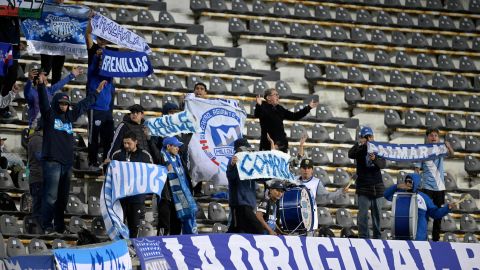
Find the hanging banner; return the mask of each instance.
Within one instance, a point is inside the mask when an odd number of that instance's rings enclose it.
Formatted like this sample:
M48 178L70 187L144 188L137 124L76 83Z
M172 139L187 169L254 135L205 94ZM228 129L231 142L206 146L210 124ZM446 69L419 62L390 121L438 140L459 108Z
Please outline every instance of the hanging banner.
M368 240L362 239L259 235L219 234L209 234L200 236L182 235L171 237L148 237L149 246L156 247L152 250L136 248L146 242L145 238L132 239L139 258L150 258L141 262L142 269L289 269L311 270L328 269L420 269L424 270L437 269L480 269L480 243L457 243L418 241L380 240ZM161 254L157 263L150 251Z
M42 15L40 19L29 19L23 20L21 24L23 32L27 41L27 51L31 54L66 55L73 55L74 57L87 58L87 50L85 40L85 33L88 20L89 8L84 6L56 4L55 5L45 4Z
M22 256L16 256L8 258L3 260L3 266L0 262L0 270L19 270L23 269L34 270L55 270L53 256L49 255L24 255Z
M290 172L289 163L291 156L283 152L276 150L271 151L242 152L236 154L238 161L236 164L240 179L243 180L248 180L264 178L275 178L294 182L296 177Z
M27 18L33 18L38 19L41 17L42 9L44 4L44 0L0 0L0 16L18 17Z
M115 22L97 12L91 19L92 34L96 35L109 41L120 46L133 50L140 52L144 52L150 54L151 50L146 41L141 37L132 31L127 29Z
M86 248L72 248L54 249L53 252L57 269L64 270L87 270L98 269L121 270L132 269L132 263L127 244L125 240L121 240L105 245Z
M173 269L168 263L164 255L163 254L159 244L158 239L153 239L147 237L145 238L138 238L132 239L133 246L134 246L137 257L139 260L142 269L163 269L161 270Z
M195 119L195 127L197 132L193 134L188 146L189 158L189 167L191 179L202 180L211 180L216 184L227 185L226 172L228 162L234 153L233 142L242 136L242 132L246 117L246 112L239 106L237 101L231 100L209 99L197 98L192 94L185 98L185 107Z
M441 157L445 157L448 153L448 149L444 143L426 144L395 144L376 142L368 142L367 146L368 150L367 149L368 153L374 153L379 156L387 160L398 161L409 161L413 162L420 161L432 160Z
M103 52L103 58L102 65L100 71L100 75L107 77L146 77L150 75L153 71L153 69L149 59L146 53L141 52L137 52L115 51L105 49Z
M157 194L161 199L161 195L167 176L167 167L152 164L136 162L126 162L111 160L101 193L100 202L100 206L107 233L112 240L118 240L122 238L129 239L129 231L127 226L123 223L124 217L120 199L130 196L142 194Z
M195 133L195 127L194 118L189 111L183 111L173 114L165 115L161 117L147 119L144 124L144 125L148 127L150 131L152 136L167 137L171 137L179 134L186 133Z
M12 44L8 43L4 43L0 42L0 76L2 76L2 77L7 75L8 68L13 65L13 55Z

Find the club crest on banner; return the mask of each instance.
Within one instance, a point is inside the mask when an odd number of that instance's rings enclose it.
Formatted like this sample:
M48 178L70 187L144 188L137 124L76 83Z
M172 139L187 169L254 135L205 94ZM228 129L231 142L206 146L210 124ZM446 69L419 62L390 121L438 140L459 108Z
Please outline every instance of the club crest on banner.
M200 134L199 138L202 149L204 152L213 163L221 168L224 172L227 166L227 162L219 162L216 157L219 156L223 156L230 158L234 153L233 143L237 139L241 137L240 124L241 126L241 118L234 112L221 107L217 108L214 108L205 112L200 118ZM212 123L218 123L220 118L222 125L213 126Z
M62 17L50 14L45 18L45 20L50 28L50 37L56 40L61 42L66 40L73 36L82 34L82 29L78 20L74 19L75 18Z

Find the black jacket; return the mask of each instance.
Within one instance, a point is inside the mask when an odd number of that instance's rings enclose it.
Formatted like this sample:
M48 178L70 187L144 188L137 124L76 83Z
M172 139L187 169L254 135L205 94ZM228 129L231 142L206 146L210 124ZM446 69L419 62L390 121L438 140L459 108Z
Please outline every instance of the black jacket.
M253 208L251 209L255 209L256 205L256 184L254 180L240 180L238 171L237 166L231 166L231 160L229 160L227 168L226 175L228 180L229 200L229 207L244 206L248 206Z
M385 189L383 182L381 173L381 169L385 168L386 164L385 159L377 157L372 162L372 166L367 166L367 144L361 145L357 143L348 151L348 157L356 160L356 171L357 175L356 186L356 194L363 195L376 198L382 197Z
M284 128L283 120L299 120L305 116L309 113L311 109L308 105L300 111L296 112L292 112L286 109L280 105L274 106L264 101L261 105L256 104L254 114L254 116L260 120L261 132L260 146L260 150L271 150L271 145L267 138L267 132L276 144L282 145L279 150L286 152L288 148L288 142Z
M83 114L88 110L91 105L95 103L98 93L91 94L74 106L73 110L68 110L64 113L60 111L58 100L64 96L69 96L65 93L58 93L54 95L50 105L49 103L47 93L44 85L38 85L37 88L39 99L40 110L42 117L44 133L43 145L42 146L43 160L55 161L65 165L69 165L73 164L73 148L74 144L73 127L73 123Z

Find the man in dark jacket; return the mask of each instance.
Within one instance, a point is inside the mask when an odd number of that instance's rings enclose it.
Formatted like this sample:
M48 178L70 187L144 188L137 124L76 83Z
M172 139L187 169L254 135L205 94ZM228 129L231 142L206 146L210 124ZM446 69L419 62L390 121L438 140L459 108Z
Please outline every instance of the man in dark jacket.
M238 161L238 157L233 156L227 167L226 175L227 175L229 191L229 204L231 216L231 221L228 233L244 233L263 234L263 227L257 218L254 212L256 205L256 184L254 180L240 180L236 164ZM246 151L251 148L249 142L244 138L239 138L234 143L234 147L235 153Z
M259 96L257 96L256 101L257 102L254 113L255 117L260 119L261 132L260 145L260 150L271 150L271 144L267 137L267 133L275 143L279 146L278 150L285 152L288 152L288 140L284 128L283 120L299 120L308 114L310 110L317 107L318 102L311 101L310 103L301 110L297 112L292 112L279 105L279 95L276 89L269 89L265 91L263 99Z
M68 95L64 93L58 93L53 96L51 104L49 104L47 92L45 88L47 81L45 74L41 73L39 76L39 82L37 88L39 96L40 111L42 115L42 122L44 133L44 138L42 146L43 164L43 191L44 191L41 209L41 220L42 226L46 233L52 232L52 217L54 221L55 232L63 233L65 229L64 218L64 211L68 200L70 181L72 172L74 139L73 132L73 123L95 102L98 95L102 90L105 85L106 81L101 83L94 94L88 96L77 104L71 111L70 108L70 99Z
M374 137L372 129L369 127L363 127L360 132L360 137L359 142L354 145L349 151L348 154L349 158L356 160L356 171L357 175L356 184L356 193L358 197L358 205L359 211L357 215L357 223L360 238L370 238L368 224L368 211L370 208L373 228L373 238L377 239L381 239L380 222L380 217L382 205L382 199L385 187L382 180L381 169L385 168L386 164L385 160L376 156L374 153L368 154L367 151L367 141L374 141Z
M152 156L146 151L140 148L139 147L135 131L127 131L123 136L123 148L118 150L113 153L112 158L114 160L132 162L154 163L153 162ZM145 217L145 195L143 194L127 197L120 200L126 217L130 238L137 237L138 232L138 228L141 222Z
M28 141L28 145L27 149L28 153L29 179L29 187L30 193L32 197L32 216L38 219L41 215L40 213L41 209L42 191L43 176L42 169L42 150L43 132L41 126L42 125L38 125L33 133L30 137Z

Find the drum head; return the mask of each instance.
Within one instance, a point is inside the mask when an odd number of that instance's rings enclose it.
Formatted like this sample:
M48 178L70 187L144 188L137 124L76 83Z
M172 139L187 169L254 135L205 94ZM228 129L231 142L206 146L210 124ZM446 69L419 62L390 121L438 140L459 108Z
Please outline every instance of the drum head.
M312 226L313 226L313 209L311 197L310 193L307 189L303 188L301 192L300 197L301 212L302 220L304 227L305 228L309 231L310 231Z

